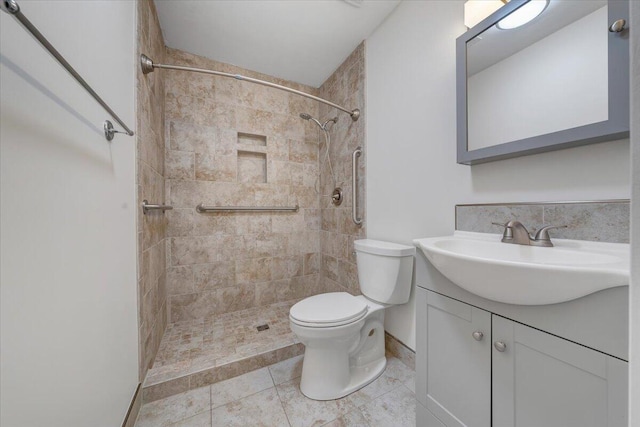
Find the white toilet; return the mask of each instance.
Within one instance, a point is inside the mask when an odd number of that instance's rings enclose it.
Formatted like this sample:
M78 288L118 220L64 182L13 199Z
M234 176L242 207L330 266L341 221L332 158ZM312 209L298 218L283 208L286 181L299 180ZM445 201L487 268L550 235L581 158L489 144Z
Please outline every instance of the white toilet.
M348 395L373 381L384 371L386 364L384 338L384 311L387 306L407 303L410 295L415 247L373 240L355 240L354 245L357 256L358 275L362 296L353 296L345 292L324 293L307 298L290 307L290 328L305 346L305 350L300 387L303 395L316 400L332 400Z

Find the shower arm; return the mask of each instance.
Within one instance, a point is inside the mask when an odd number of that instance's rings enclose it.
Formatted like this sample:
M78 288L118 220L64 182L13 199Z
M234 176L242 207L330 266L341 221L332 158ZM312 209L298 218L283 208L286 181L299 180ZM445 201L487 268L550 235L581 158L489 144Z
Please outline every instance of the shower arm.
M360 110L356 109L350 110L319 97L284 86L269 82L245 76L238 74L234 74L211 70L183 66L164 64L158 64L153 62L148 56L141 54L140 58L142 73L147 74L153 72L156 68L183 71L187 71L213 75L232 78L239 80L250 82L296 94L328 105L349 114L353 121L357 121L360 116Z

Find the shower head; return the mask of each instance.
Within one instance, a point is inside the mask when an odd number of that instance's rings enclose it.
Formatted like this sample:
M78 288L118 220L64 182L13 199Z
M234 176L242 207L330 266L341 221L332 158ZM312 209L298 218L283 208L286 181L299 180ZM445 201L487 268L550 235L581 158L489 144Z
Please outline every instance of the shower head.
M299 115L302 119L307 120L311 120L317 124L321 129L326 130L323 126L318 120L314 118L310 115L306 113L302 113Z
M336 117L329 119L322 124L318 120L307 113L300 113L299 115L302 119L307 120L311 120L317 124L322 130L327 131L326 127L329 122L333 122L335 124L337 121L337 117Z

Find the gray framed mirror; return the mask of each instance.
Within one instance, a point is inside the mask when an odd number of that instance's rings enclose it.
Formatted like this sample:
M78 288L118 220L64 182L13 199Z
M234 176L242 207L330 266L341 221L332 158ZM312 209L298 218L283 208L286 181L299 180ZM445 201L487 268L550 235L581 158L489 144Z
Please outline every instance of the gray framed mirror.
M504 18L511 17L532 0L512 0L457 39L457 163L470 165L606 141L627 138L629 133L629 0L547 0L543 12L530 22L513 29L501 29ZM617 20L617 27L609 28Z

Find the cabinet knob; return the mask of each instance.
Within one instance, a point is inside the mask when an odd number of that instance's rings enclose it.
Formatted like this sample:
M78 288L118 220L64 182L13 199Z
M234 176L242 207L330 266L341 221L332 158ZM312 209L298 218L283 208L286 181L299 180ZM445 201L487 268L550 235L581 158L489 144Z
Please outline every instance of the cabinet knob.
M614 22L609 28L609 32L617 32L617 33L621 32L625 29L626 21L623 19L619 19Z
M506 345L504 342L500 341L495 341L494 344L495 349L500 352L504 352L505 351L507 346Z
M484 335L483 332L479 331L474 331L472 334L473 338L477 341L481 341L482 340Z

